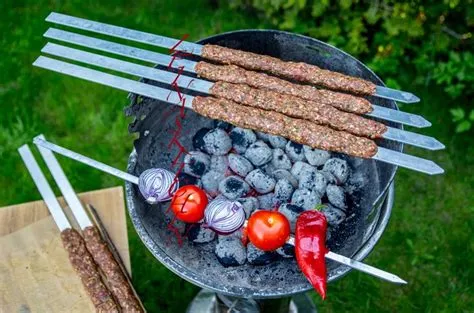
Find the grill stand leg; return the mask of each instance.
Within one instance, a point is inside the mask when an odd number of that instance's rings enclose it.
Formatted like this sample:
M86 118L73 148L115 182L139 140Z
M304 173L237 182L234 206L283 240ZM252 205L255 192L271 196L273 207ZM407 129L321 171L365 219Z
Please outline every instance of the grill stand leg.
M296 295L292 297L279 298L275 299L257 299L231 297L209 291L202 289L188 306L187 313L231 313L235 312L244 313L311 313L317 313L316 307L310 297L305 293Z

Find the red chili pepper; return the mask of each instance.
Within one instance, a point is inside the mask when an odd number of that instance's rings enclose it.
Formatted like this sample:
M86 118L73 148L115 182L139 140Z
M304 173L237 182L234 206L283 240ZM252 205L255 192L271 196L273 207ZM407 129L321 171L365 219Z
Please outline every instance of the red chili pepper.
M318 210L304 211L298 218L296 223L295 240L295 250L297 262L303 273L310 282L314 288L324 300L326 296L327 272L326 268L325 255L328 251L325 245L327 226L326 216Z

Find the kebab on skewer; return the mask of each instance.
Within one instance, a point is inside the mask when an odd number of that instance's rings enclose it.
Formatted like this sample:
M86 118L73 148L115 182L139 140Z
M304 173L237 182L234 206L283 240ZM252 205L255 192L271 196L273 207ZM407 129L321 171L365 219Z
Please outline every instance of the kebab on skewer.
M113 295L124 312L144 312L142 304L133 289L132 285L107 244L102 237L97 226L93 224L81 202L74 191L59 163L51 151L42 147L38 146L39 151L65 199L70 208L82 231L86 247L92 256L95 262L103 272L106 280ZM44 135L39 135L38 138L45 139Z
M355 136L349 133L338 131L304 120L294 119L279 113L243 106L228 100L209 97L194 97L175 92L169 90L102 72L46 57L40 56L34 63L34 65L58 72L138 94L160 100L175 105L182 105L187 108L196 109L209 116L219 116L225 121L232 123L238 122L262 131L268 131L275 135L286 135L296 142L310 146L317 149L332 149L355 156L369 158L404 167L433 175L443 173L443 169L431 161L398 152L378 146L370 139ZM251 124L245 120L246 116L241 113L242 109L257 115L262 119L253 118ZM205 105L212 105L212 107L204 108ZM278 123L272 126L268 123ZM262 129L262 125L269 129ZM327 138L332 141L324 140Z
M98 268L92 256L86 247L85 241L77 231L73 229L58 202L52 190L28 146L24 145L18 149L19 152L26 166L46 204L50 213L59 229L62 242L64 247L67 252L71 264L80 278L83 285L97 312L120 312L119 307L111 292L103 282Z
M303 88L309 95L302 93L301 97L342 108L346 107L356 112L364 110L371 113L364 113L369 116L417 127L426 127L431 126L430 122L420 116L376 105L372 105L365 99L342 93L320 90L314 87L294 84L284 80L261 73L249 71L233 66L215 66L215 72L207 62L205 68L211 69L202 75L218 75L223 79L227 79L231 82L238 82L244 79L248 85L253 83L253 87L264 87L271 84L274 90L286 92L286 88L296 88L292 91L298 95L298 89ZM181 59L158 53L107 41L61 30L50 28L44 35L45 37L107 52L161 65L191 73L199 74L196 70L198 63L193 61ZM124 72L131 72L135 76L137 70L128 66L121 66L111 62L106 62L99 66ZM208 93L212 83L201 80L196 87L196 91ZM52 54L58 54L56 45L52 44L54 48L46 46L42 51ZM155 74L152 79L161 81L160 76ZM70 58L69 53L61 53L63 57ZM248 75L240 78L240 72ZM140 73L141 78L146 76Z
M433 138L387 126L381 123L353 114L341 111L330 105L304 100L299 97L280 93L266 89L258 89L242 84L236 84L219 81L214 83L181 75L177 79L175 74L169 72L111 58L55 44L49 43L42 50L43 52L93 65L121 71L131 74L138 75L170 84L176 83L179 88L184 88L210 94L216 97L225 98L246 105L279 112L293 117L306 119L321 125L326 125L338 130L344 130L356 135L372 138L381 138L393 140L433 150L445 148L442 144Z
M286 62L277 58L214 45L202 45L148 33L79 18L53 12L45 19L49 22L60 24L80 29L112 36L179 51L203 57L215 61L227 64L235 64L248 69L266 71L276 75L337 90L358 94L375 96L408 103L419 102L419 98L410 93L376 85L368 81L339 73L322 69L316 66L300 62Z

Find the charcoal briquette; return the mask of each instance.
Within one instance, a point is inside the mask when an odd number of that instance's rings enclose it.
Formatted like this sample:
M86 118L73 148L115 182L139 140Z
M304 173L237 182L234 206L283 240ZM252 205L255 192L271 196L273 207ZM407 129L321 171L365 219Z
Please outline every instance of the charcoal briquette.
M229 133L230 139L231 137L233 147L236 152L240 154L241 154L245 153L246 149L257 140L257 138L255 134L252 130L238 127L236 127Z
M348 177L350 173L350 169L348 164L345 160L338 158L331 158L324 164L323 171L325 171L329 172L334 175L337 180L337 185L343 184L346 182Z
M314 149L308 146L304 145L303 148L305 157L307 161L310 165L316 166L320 166L324 165L326 161L330 158L330 154L329 152L324 150Z
M306 210L314 209L314 208L320 204L321 204L321 196L318 192L307 189L298 189L296 190L295 190L292 196L291 203L304 208Z
M254 169L252 163L243 156L236 154L232 153L228 155L228 160L230 169L236 174L240 176L245 177L248 173Z
M232 142L228 134L223 130L219 128L215 128L206 133L203 138L204 144L204 149L208 154L215 155L224 155L228 153L232 147Z
M262 194L265 194L270 192L274 189L276 181L273 178L266 174L260 169L256 169L252 171L246 176L245 181L254 189L258 192Z
M273 150L272 160L271 164L273 165L275 169L284 169L289 170L293 167L291 161L284 151L284 150L280 148L277 148Z
M183 171L191 176L200 177L206 172L208 171L210 164L210 157L206 154L200 151L191 151L185 155L184 160L184 166Z
M241 178L237 176L229 176L222 180L219 184L219 191L226 197L231 200L235 200L245 195L249 192L250 188L248 184Z

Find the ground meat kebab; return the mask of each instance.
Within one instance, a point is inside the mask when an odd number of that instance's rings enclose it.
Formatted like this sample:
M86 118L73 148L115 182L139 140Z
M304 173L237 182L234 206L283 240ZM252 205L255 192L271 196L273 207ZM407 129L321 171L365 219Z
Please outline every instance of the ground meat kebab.
M243 128L249 128L269 134L282 136L301 144L307 145L313 148L344 153L348 155L365 158L372 158L377 152L377 146L374 141L367 138L356 136L346 132L334 130L328 127L322 126L305 120L292 118L279 113L241 105L232 101L210 97L198 97L194 98L192 105L194 110L198 113L209 118L222 120Z
M104 273L110 288L117 301L124 312L143 312L142 308L121 268L120 267L109 249L108 249L107 244L102 238L98 230L95 226L91 226L84 229L83 233L87 248L100 268Z
M329 105L307 101L295 96L282 94L271 90L261 90L253 88L247 85L222 82L219 81L214 84L209 93L214 96L234 101L245 105L267 110L275 111L296 118L306 119L321 125L326 125L336 129L349 132L353 134L371 138L380 138L386 132L387 128L384 124L350 113L341 111Z
M278 76L290 79L313 84L334 90L339 90L356 94L365 95L373 95L376 91L376 85L371 82L358 78L327 70L324 70L316 66L301 62L296 62L284 61L274 57L224 47L216 45L207 44L203 46L201 57L226 64L234 64L252 70L265 71Z
M103 282L97 267L82 238L76 230L69 228L61 232L61 236L64 247L68 253L69 259L75 270L79 276L93 304L98 312L120 312L118 306L109 290Z
M296 96L304 99L333 106L343 111L361 114L372 112L372 104L366 99L352 95L326 90L319 89L312 86L295 84L285 80L262 73L246 70L234 65L215 65L202 61L197 63L195 69L197 74L201 77L215 81L222 81L239 84L244 84L261 89L269 89L281 93Z

